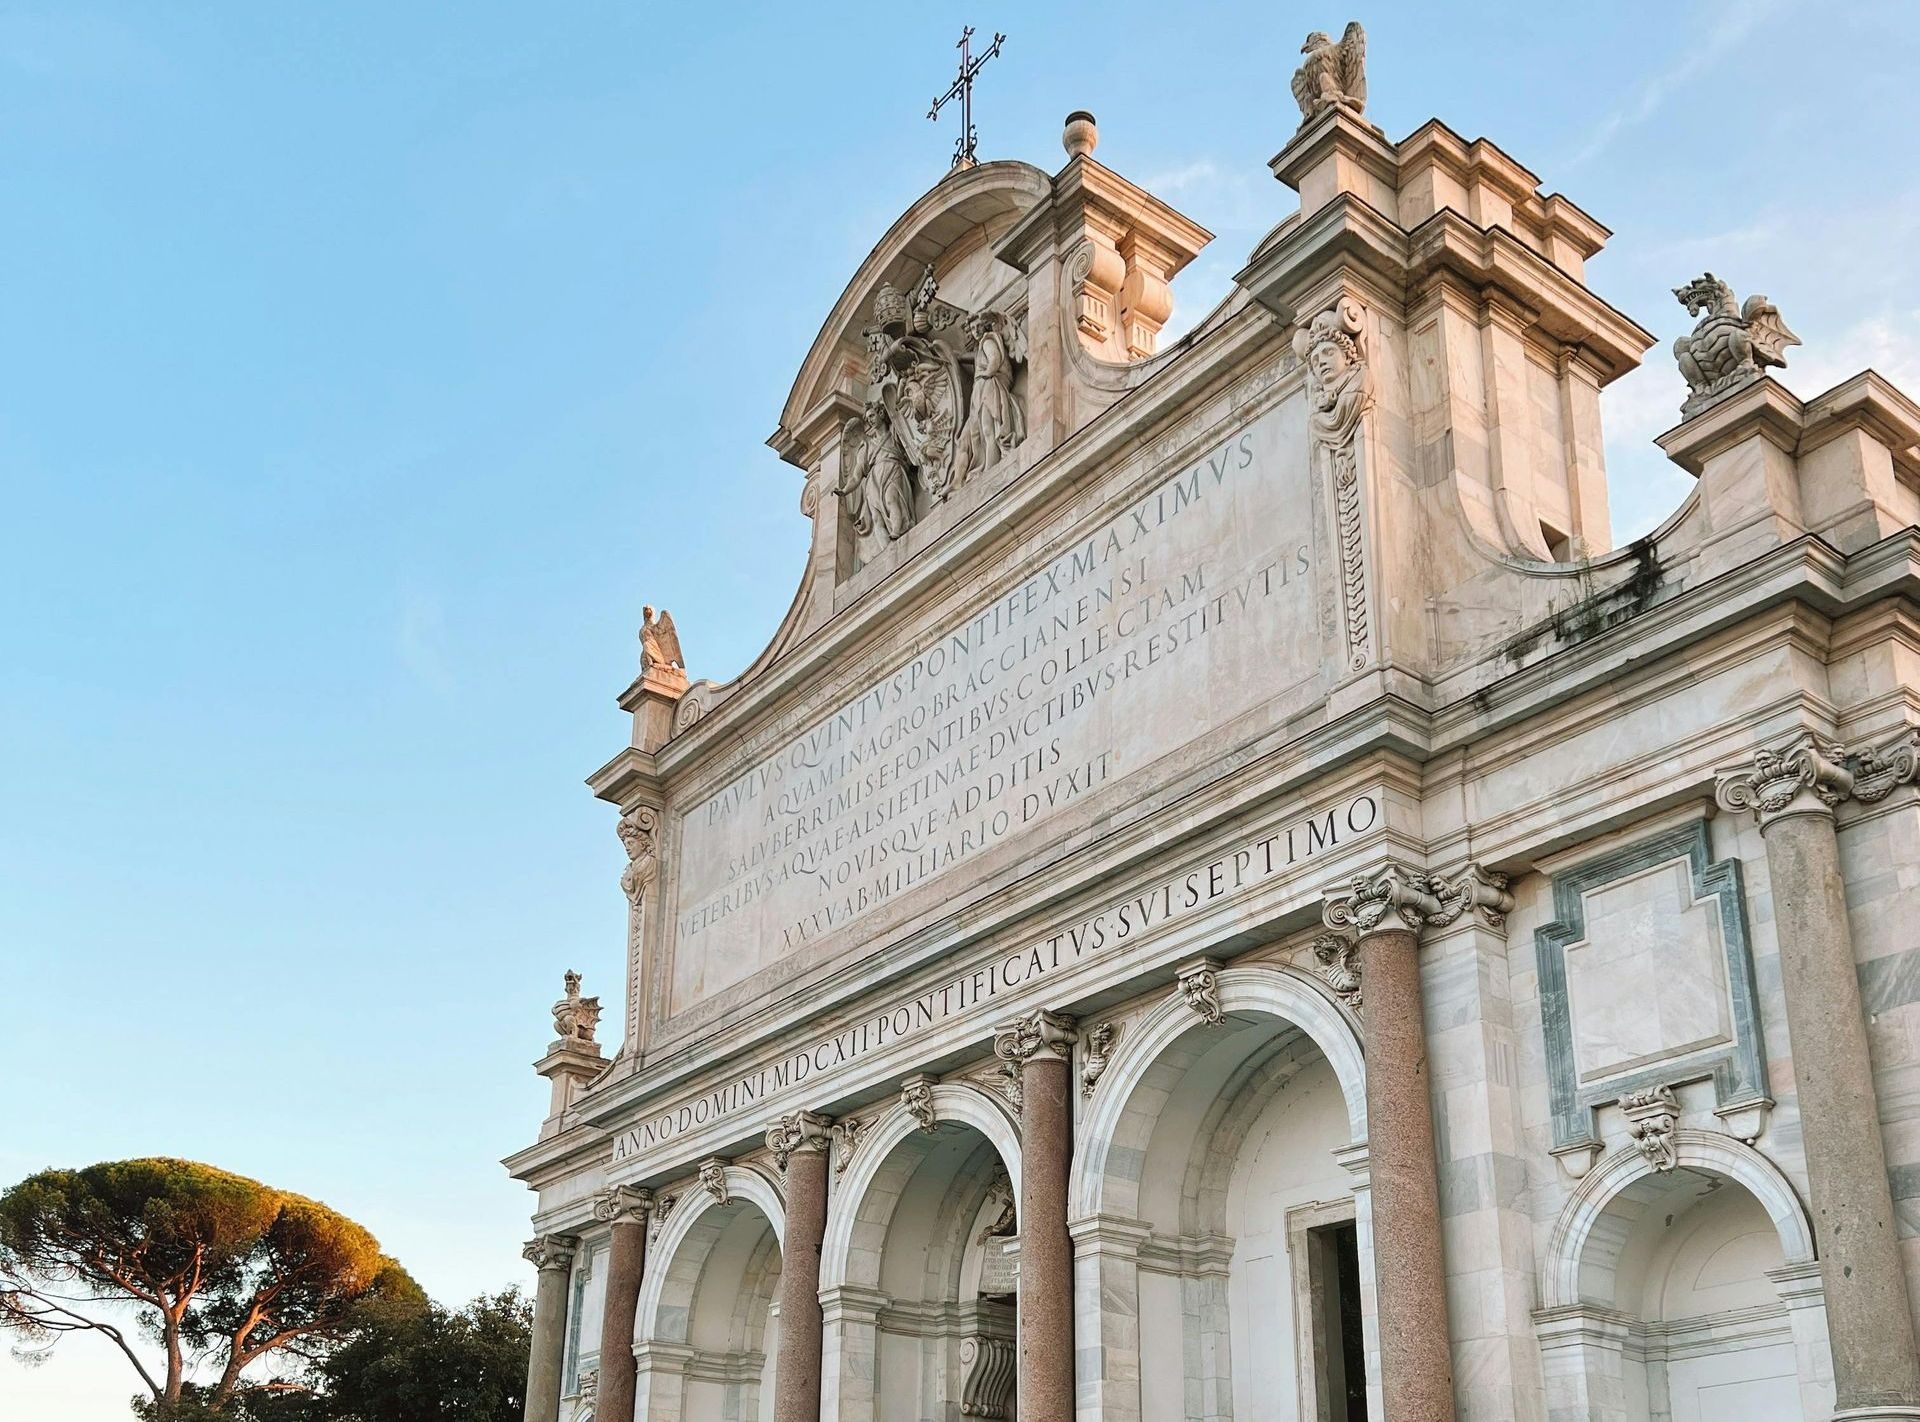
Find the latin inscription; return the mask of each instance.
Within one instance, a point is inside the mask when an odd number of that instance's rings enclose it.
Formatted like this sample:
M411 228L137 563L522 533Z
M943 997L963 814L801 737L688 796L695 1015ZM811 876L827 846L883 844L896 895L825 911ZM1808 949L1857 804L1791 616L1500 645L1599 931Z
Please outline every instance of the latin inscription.
M693 1099L654 1114L614 1138L615 1163L654 1149L696 1129L772 1101L795 1087L853 1065L885 1047L978 1014L991 1023L1024 1004L1025 990L1075 966L1125 949L1179 921L1253 887L1288 875L1299 866L1372 832L1383 818L1380 795L1370 791L1166 880L942 984L909 1002L898 1004Z
M957 867L1310 673L1317 655L1308 502L1296 411L1285 407L1230 437L799 735L683 817L673 949L673 1011L693 1003L852 924L880 904Z

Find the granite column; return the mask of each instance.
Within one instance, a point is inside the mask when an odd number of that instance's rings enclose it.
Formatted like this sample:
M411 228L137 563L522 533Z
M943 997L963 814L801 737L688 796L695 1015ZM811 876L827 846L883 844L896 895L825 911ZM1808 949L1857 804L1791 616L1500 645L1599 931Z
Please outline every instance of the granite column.
M609 1260L599 1355L600 1374L595 1422L633 1422L636 1379L636 1364L633 1350L637 1305L646 1263L648 1222L652 1204L652 1191L626 1186L615 1186L596 1203L595 1216L612 1224Z
M537 1268L537 1283L524 1417L526 1422L557 1422L561 1390L569 1274L578 1244L572 1236L550 1235L537 1238L525 1245L523 1256Z
M819 1289L821 1254L826 1226L828 1177L832 1138L830 1118L806 1110L785 1117L768 1132L768 1141L785 1176L785 1217L779 1290L779 1327L774 1422L820 1422L823 1358L823 1313Z
M1443 878L1390 862L1328 898L1323 912L1327 926L1353 935L1360 974L1365 1048L1371 1226L1383 1407L1393 1422L1454 1422L1456 1415L1430 1070L1420 982L1419 933L1424 926L1450 924L1471 908L1496 927L1512 904L1504 877L1470 865L1458 876Z
M1039 1009L998 1030L994 1049L1002 1059L1019 1065L1021 1073L1021 1198L1019 1211L1018 1348L1015 1413L1023 1422L1072 1422L1075 1413L1073 1311L1073 1260L1067 1220L1069 1171L1072 1140L1070 1061L1076 1034L1074 1018Z
M1805 733L1780 750L1759 750L1752 767L1719 780L1717 798L1726 809L1756 813L1765 847L1802 1132L1835 1374L1836 1418L1920 1419L1920 1362L1903 1274L1857 968L1839 860L1834 807L1849 798L1880 800L1898 783L1916 778L1916 749L1911 739L1885 750L1854 753Z

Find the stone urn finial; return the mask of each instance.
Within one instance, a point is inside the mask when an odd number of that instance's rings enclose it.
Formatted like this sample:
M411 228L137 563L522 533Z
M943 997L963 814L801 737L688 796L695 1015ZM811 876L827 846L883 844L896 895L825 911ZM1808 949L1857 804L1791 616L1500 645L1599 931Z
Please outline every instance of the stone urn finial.
M1077 109L1066 117L1062 138L1063 146L1069 158L1091 156L1097 146L1098 140L1097 124L1093 113Z

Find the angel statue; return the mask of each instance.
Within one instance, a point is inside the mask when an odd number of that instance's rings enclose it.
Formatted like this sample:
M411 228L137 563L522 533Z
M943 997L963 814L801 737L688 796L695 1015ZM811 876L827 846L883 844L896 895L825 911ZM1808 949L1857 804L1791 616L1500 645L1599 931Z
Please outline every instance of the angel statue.
M965 328L970 346L974 348L971 406L960 433L952 480L956 487L974 472L983 471L1014 451L1025 435L1023 414L1013 393L1014 367L1021 357L1017 345L1018 330L1000 312L986 311L968 315Z
M674 624L669 613L662 609L657 615L653 606L644 606L643 612L641 672L643 676L656 669L674 669L684 671L685 665L680 644Z
M1293 76L1291 88L1302 112L1302 127L1328 108L1341 107L1357 118L1363 116L1367 98L1365 74L1365 32L1358 21L1350 21L1337 46L1324 31L1309 34L1300 52L1307 57Z
M884 406L877 400L868 402L861 416L848 419L842 433L846 451L836 488L851 522L861 535L871 534L877 524L889 542L905 535L915 521L907 457Z
M1761 294L1750 295L1743 305L1738 305L1732 288L1709 272L1673 292L1692 316L1707 312L1692 332L1675 341L1675 354L1690 391L1681 411L1688 418L1719 398L1760 378L1764 366L1785 367L1785 347L1802 343L1785 325L1776 306Z

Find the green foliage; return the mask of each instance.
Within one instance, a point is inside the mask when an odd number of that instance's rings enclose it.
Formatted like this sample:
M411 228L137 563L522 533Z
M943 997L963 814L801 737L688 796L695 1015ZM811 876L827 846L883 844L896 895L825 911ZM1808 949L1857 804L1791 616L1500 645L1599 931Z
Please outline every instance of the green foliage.
M234 1399L259 1385L243 1383L243 1371L256 1362L311 1363L355 1329L374 1303L399 1313L424 1314L425 1296L365 1229L317 1202L193 1161L152 1158L41 1172L0 1194L0 1328L14 1332L27 1349L45 1352L66 1332L95 1331L118 1345L149 1391L149 1415L164 1422L190 1422L195 1416L235 1416ZM164 1372L152 1372L104 1305L131 1305L138 1328L162 1352ZM186 1376L190 1354L217 1369L217 1381L197 1389Z
M514 1289L491 1296L481 1296L456 1312L435 1305L422 1312L382 1306L366 1309L355 1332L313 1366L306 1378L310 1392L247 1396L244 1422L522 1422L533 1311Z

